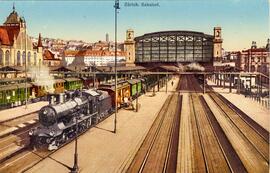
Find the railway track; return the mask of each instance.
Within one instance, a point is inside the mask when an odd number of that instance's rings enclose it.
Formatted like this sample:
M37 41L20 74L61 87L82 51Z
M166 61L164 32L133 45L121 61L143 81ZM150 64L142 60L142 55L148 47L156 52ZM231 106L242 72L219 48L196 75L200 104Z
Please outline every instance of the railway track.
M205 105L201 103L200 95L202 90L196 80L193 76L184 76L182 77L186 83L182 88L185 92L188 91L191 93L184 93L185 101L183 104L186 108L182 113L181 117L180 140L181 145L179 146L180 150L178 160L179 165L177 171L178 172L232 172L232 171L222 147L220 144L219 140L216 136L216 132L212 127L212 125L208 118L209 110L205 109ZM188 88L184 87L188 85Z
M23 115L23 116L18 117L4 121L0 122L0 139L7 136L11 134L15 134L23 130L24 129L35 126L37 124L38 118L38 114L37 112L33 112L33 113Z
M37 118L37 113L35 112L33 113L28 114L3 122L1 122L1 127L5 126L6 128L5 128L1 128L2 132L5 132L5 129L7 128L11 128L12 130L10 132L2 134L0 138L0 163L2 163L11 158L27 150L30 142L28 134L29 130L34 127L38 125L37 121L33 121Z
M209 98L205 98L208 104L212 105L212 109L214 113L216 119L219 123L230 142L248 172L268 172L269 162L269 143L253 128L238 115L238 114L228 107L228 105L220 100L217 96L212 93L211 92ZM218 108L217 111L213 109L214 106Z
M176 172L177 159L178 147L179 136L180 114L182 98L178 93L174 93L170 95L164 104L148 133L140 148L134 158L127 171L128 172L172 172Z

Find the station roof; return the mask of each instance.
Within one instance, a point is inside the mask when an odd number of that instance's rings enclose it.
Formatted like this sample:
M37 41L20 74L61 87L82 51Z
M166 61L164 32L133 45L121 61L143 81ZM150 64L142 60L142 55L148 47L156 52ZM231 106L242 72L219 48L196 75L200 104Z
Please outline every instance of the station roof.
M50 71L54 71L63 72L68 72L75 71L71 69L71 68L63 66L59 66L57 67L49 67L50 69Z
M0 86L0 91L13 90L14 89L25 88L25 86L28 88L32 86L32 85L28 83L24 84L26 83L22 83L18 84L13 84Z
M24 68L25 67L19 66L4 66L0 68L0 71L7 72L12 72L25 71Z
M180 36L202 36L208 38L206 37L213 38L215 37L212 35L205 34L202 32L191 31L181 30L173 30L171 31L163 31L157 32L147 33L141 36L135 37L135 41L145 38L156 36L160 37L161 36L177 36L175 35Z
M118 66L117 69L117 71L121 72L134 71L142 70L146 70L146 68L142 66L129 66L131 67L127 66ZM115 68L114 67L100 66L98 67L96 67L99 71L104 72L114 72Z

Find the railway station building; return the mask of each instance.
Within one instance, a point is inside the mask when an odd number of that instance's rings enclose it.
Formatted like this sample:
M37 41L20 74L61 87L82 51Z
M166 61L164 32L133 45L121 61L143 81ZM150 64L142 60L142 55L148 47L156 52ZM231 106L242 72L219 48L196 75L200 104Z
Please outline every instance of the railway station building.
M130 29L126 31L125 51L127 54L127 64L131 64L134 63L138 64L165 63L190 63L195 62L203 64L209 64L213 65L213 62L221 60L222 56L222 46L221 27L214 27L214 35L205 34L201 32L189 31L165 31L149 33L134 38L134 31Z
M38 45L33 45L33 44L30 38L27 34L27 31L26 22L24 18L19 16L17 12L15 10L15 6L13 6L13 10L12 11L9 15L6 20L0 28L0 67L3 66L24 66L25 64L30 66L42 64L42 48L41 35L39 35Z

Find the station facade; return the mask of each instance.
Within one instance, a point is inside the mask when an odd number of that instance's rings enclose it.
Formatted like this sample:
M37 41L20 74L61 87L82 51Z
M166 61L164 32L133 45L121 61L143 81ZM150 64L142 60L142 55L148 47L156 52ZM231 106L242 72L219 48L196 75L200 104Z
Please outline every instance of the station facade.
M167 31L148 33L138 37L134 37L134 30L127 30L126 37L125 46L125 50L127 54L127 63L132 64L132 61L137 64L158 62L161 63L189 63L193 62L204 63L213 63L213 61L217 61L221 60L222 54L222 46L221 27L214 27L214 35L205 34L201 32L189 31Z

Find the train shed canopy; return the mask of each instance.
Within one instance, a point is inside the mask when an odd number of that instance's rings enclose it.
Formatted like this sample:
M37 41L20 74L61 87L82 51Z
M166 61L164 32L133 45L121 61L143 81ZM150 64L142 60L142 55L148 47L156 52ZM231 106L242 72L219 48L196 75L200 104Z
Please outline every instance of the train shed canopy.
M170 63L175 62L180 62L184 63L199 62L208 63L213 61L213 42L214 36L202 33L203 32L187 31L163 31L161 32L156 32L145 34L141 36L135 38L135 62L141 64L139 63L166 62Z

